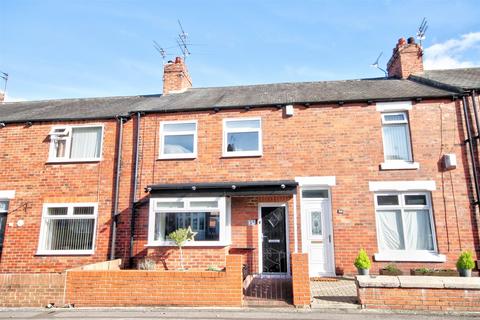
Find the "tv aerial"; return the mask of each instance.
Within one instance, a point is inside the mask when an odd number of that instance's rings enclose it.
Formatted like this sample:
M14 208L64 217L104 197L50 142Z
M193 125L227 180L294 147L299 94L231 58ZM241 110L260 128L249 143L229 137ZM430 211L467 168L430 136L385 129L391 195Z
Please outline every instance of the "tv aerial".
M0 71L0 78L4 80L4 85L3 92L5 98L6 93L8 78L9 77L8 73Z
M187 56L191 55L191 52L189 48L190 44L188 42L188 33L184 29L182 25L180 20L177 20L179 28L180 28L180 32L175 39L175 45L167 47L163 47L157 42L153 39L153 46L158 53L162 56L163 62L169 56L173 56L173 54L166 53L168 52L166 51L175 48L179 48L180 52L183 57L184 61L186 60Z
M379 60L383 54L383 52L381 52L376 59L375 62L370 65L370 66L378 69L384 72L385 77L389 76L388 75L387 71L379 66Z
M422 45L422 42L425 38L425 34L428 28L428 24L426 18L424 17L419 27L417 32L416 37L419 42L420 46Z

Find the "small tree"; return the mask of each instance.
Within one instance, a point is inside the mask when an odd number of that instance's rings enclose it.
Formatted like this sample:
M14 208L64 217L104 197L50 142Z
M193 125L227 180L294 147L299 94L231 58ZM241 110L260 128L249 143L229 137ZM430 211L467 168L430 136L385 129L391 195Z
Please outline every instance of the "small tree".
M365 249L360 249L359 253L355 260L354 265L359 269L367 270L370 269L371 265L371 262L369 258Z
M168 236L175 244L175 245L179 247L180 253L180 259L181 269L185 271L184 265L183 252L182 247L189 241L194 241L194 238L197 232L193 232L190 226L187 228L180 228L170 233Z
M470 270L474 268L475 267L475 263L473 259L472 254L470 251L465 251L463 252L462 252L457 261L456 265L458 270L464 269L462 270Z

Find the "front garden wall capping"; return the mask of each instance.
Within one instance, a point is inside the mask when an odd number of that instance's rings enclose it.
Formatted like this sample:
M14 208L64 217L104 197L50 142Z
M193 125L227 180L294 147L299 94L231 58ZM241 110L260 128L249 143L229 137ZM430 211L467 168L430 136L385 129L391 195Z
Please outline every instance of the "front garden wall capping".
M443 277L423 276L356 276L356 282L359 301L363 308L372 309L379 309L439 311L465 311L480 312L480 278Z

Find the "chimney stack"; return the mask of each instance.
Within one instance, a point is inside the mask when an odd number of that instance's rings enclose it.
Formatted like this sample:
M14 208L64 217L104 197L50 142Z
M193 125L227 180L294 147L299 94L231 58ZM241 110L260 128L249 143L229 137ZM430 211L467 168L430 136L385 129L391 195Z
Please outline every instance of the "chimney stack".
M396 46L393 50L392 56L387 64L388 77L395 77L399 78L404 79L408 78L411 74L419 72L423 72L423 50L419 44L415 43L415 39L411 37L407 40L404 38L400 38Z
M163 94L166 95L174 93L178 93L183 92L192 87L192 82L187 69L186 65L181 57L176 57L174 61L170 61L164 66L163 89Z
M5 96L4 92L0 91L0 103L3 103L5 98Z

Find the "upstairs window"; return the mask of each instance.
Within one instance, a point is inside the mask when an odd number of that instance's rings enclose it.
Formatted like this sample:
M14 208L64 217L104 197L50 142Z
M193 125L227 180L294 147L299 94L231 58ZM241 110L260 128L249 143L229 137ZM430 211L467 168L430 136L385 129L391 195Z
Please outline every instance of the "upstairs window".
M60 126L58 127L53 127L49 134L51 143L50 146L50 150L49 161L53 162L72 161L97 161L101 158L103 126Z
M261 120L258 118L248 118L244 119L228 119L224 120L223 137L223 156L258 156L262 154L262 139Z
M197 121L188 121L184 122L176 121L174 122L161 122L160 127L160 153L159 157L162 159L184 158L195 158L197 155Z
M7 218L8 206L9 202L6 200L0 200L0 255L2 251L4 238L6 225Z
M87 203L79 203L75 204L45 204L43 212L38 254L92 254L94 250L94 246L97 214L97 204Z
M412 154L411 150L409 129L407 113L405 112L394 112L390 113L382 113L382 127L384 151L385 162L395 161L410 162L412 161Z

